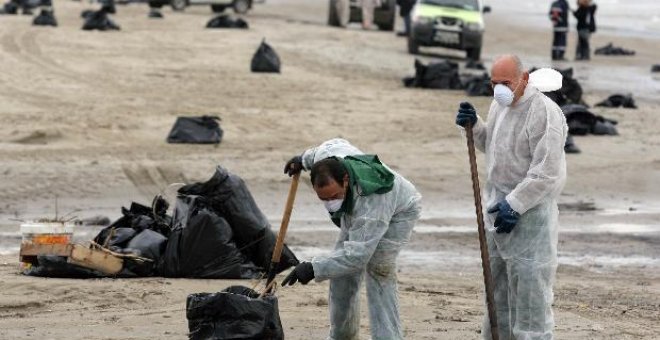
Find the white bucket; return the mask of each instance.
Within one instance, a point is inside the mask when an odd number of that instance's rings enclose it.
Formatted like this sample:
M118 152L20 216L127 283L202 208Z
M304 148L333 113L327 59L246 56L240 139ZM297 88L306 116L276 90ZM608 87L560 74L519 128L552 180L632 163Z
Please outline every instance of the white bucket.
M75 225L61 222L29 222L21 224L20 229L22 236L22 243L33 244L67 244L71 242L74 230L74 226Z

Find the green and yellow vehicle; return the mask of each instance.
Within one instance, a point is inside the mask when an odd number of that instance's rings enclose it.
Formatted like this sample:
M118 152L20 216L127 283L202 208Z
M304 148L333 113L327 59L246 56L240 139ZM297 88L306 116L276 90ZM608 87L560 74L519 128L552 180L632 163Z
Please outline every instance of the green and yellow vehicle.
M474 60L479 60L481 55L482 41L484 30L484 22L482 13L490 12L490 6L484 6L481 0L418 0L411 14L412 18L411 30L408 37L408 51L412 54L418 54L420 46L435 46L467 51L467 58Z

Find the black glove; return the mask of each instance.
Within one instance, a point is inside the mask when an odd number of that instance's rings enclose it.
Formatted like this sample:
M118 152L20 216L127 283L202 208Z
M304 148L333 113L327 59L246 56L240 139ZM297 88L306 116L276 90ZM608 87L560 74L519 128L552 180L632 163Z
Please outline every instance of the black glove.
M521 215L515 211L511 208L509 204L506 200L503 200L493 207L489 208L487 212L492 213L498 212L494 225L496 229L496 233L509 233L513 230L517 223Z
M309 262L302 262L296 266L293 271L290 272L282 282L281 286L289 285L290 286L298 282L304 285L310 281L315 278L312 264Z
M296 174L301 172L303 170L302 160L302 156L296 156L287 161L287 162L284 168L284 173L289 175L290 177Z
M468 126L468 125L473 126L477 123L477 116L476 111L470 103L466 102L461 102L456 118L456 124L464 128Z

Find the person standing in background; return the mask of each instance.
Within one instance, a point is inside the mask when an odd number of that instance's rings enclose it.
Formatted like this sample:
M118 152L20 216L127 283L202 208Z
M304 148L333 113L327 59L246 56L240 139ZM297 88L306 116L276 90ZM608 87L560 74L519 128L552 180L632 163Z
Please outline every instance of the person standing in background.
M399 13L402 18L404 22L404 31L398 32L397 36L407 37L411 30L411 13L414 6L417 0L397 0L397 4L399 7Z
M577 10L573 12L574 15L577 20L578 42L576 52L576 60L590 60L590 48L589 43L590 35L596 31L595 14L597 7L591 0L577 0L578 6Z
M552 60L565 60L564 56L567 43L568 24L569 16L568 14L570 9L567 0L556 0L552 2L549 14L550 19L553 25L553 33L554 31L552 49Z

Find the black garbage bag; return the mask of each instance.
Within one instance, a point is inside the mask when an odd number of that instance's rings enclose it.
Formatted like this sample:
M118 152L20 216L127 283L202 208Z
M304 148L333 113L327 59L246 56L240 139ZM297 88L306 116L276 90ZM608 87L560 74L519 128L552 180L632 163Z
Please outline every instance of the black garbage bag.
M42 277L65 278L95 278L106 277L106 275L97 271L73 264L67 262L67 258L53 255L39 255L37 258L37 262L23 272L24 275Z
M100 0L99 2L102 4L101 11L103 11L110 14L115 14L116 12L115 0Z
M232 174L222 167L218 166L212 178L205 182L190 184L179 189L178 194L183 195L195 195L202 196L209 203L209 207L220 216L224 217L231 227L234 234L234 239L241 250L253 264L268 271L274 246L276 242L276 236L271 229L270 223L258 207L245 183L239 176ZM298 264L299 262L292 251L285 245L279 265L276 269L278 273Z
M219 340L253 339L268 340L284 340L284 333L279 315L279 310L277 297L273 295L267 295L258 299L258 293L249 288L241 286L232 286L218 293L198 293L189 295L186 302L186 313L189 329L189 339L196 340L206 340L210 339Z
M600 107L608 107L613 108L622 107L627 108L638 109L633 98L632 94L625 95L621 94L615 94L610 96L605 100L596 104L595 106Z
M181 143L204 144L218 144L222 141L223 132L218 123L220 118L216 116L200 116L198 117L178 117L171 130L167 138L167 143Z
M58 26L56 18L55 18L53 10L50 10L42 9L39 15L36 16L33 21L33 25L38 26L54 26L54 27Z
M232 239L233 235L232 230L226 220L205 207L204 199L199 197L190 197L187 222L183 228L177 226L171 233L164 253L158 267L159 274L166 277L211 278L222 279L252 279L260 276L259 268L250 263L240 251Z
M480 62L471 59L466 63L465 68L470 69L482 70L486 70L485 66Z
M465 82L465 89L468 96L493 96L493 88L491 84L491 79L487 72L480 76L473 76L469 77Z
M124 248L129 240L137 233L143 230L148 229L155 231L167 237L171 229L172 218L166 214L168 203L159 196L156 196L152 204L153 208L134 202L133 201L129 209L121 207L122 216L109 226L101 230L94 239L94 242L104 245L111 232L115 235L119 234L119 229L130 229L134 231L134 234L120 241L113 241L112 237L108 246L112 246L120 248ZM128 231L120 231L124 234Z
M4 4L2 9L1 14L5 14L14 15L18 14L19 5L14 1L10 1Z
M87 10L83 10L80 15L81 18L86 19L94 14L96 11L89 9Z
M590 133L601 135L618 135L615 126L617 123L615 120L607 119L601 116L596 115L589 111L587 107L579 104L570 104L561 107L566 119L569 130L569 134L574 135L586 135Z
M234 19L230 15L224 14L211 19L207 24L205 28L229 28L248 29L249 27L248 23L244 20L242 18L238 18Z
M82 28L84 30L97 30L101 31L114 30L120 30L120 27L110 19L106 10L102 9L98 11L95 11L85 17L85 21Z
M565 153L580 153L581 151L575 143L574 140L573 136L569 134L566 139L564 149Z
M635 55L636 52L634 50L630 50L619 47L614 46L611 42L605 46L596 49L595 52L596 55L613 55L617 56L628 55Z
M651 72L656 73L656 72L660 72L660 64L654 64L656 65L652 65L651 70Z
M403 79L403 82L406 87L412 87L438 89L462 89L463 87L460 80L458 64L450 61L446 61L431 63L429 65L425 65L420 61L417 58L414 63L416 72L414 77L408 77Z
M159 9L155 8L150 8L150 10L148 14L148 18L157 19L165 18L164 17L162 13L161 13Z
M261 73L280 73L281 65L280 58L272 47L266 43L264 38L254 55L251 62L251 71Z
M167 238L161 234L151 230L145 229L134 236L122 251L124 253L129 253L152 260L153 262L134 260L130 258L126 258L124 261L124 270L129 271L139 277L151 276L154 274L161 257L162 253L164 253L167 243Z

